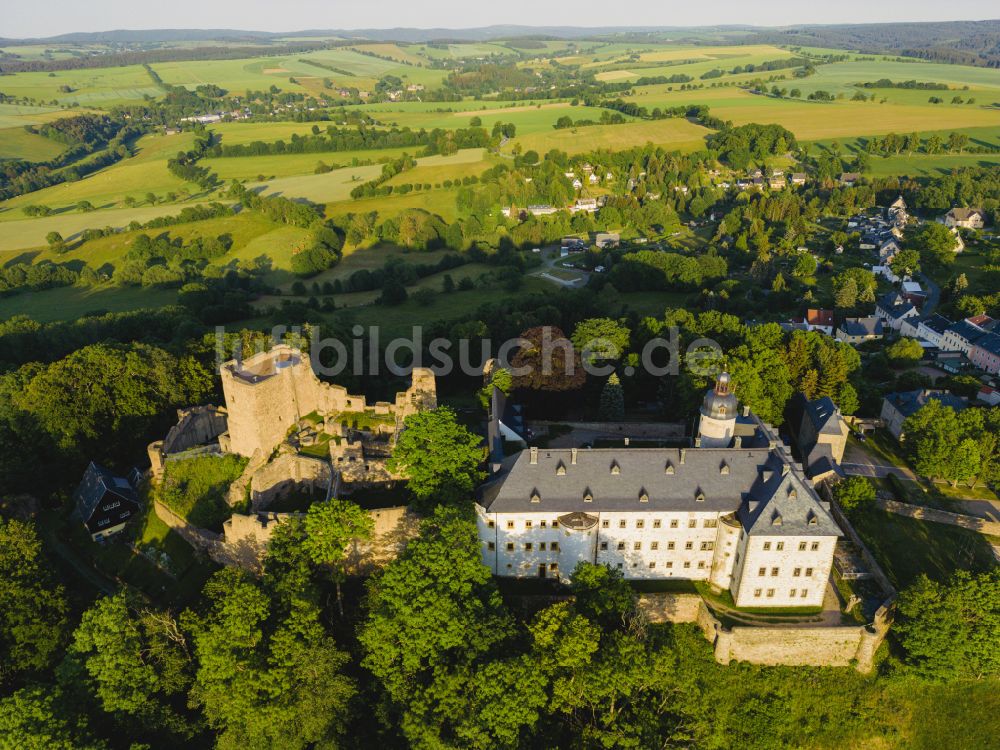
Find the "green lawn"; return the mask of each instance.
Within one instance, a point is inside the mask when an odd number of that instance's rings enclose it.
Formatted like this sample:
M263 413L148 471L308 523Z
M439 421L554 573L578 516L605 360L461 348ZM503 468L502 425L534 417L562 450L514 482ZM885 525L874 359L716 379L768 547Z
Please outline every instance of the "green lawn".
M176 290L145 289L138 287L120 287L106 285L92 288L75 286L58 288L37 292L29 292L0 298L0 321L15 315L26 315L39 322L46 322L76 319L101 312L117 312L145 308L157 308L176 303Z
M985 538L974 532L958 527L926 522L896 515L873 508L857 514L850 520L896 588L905 588L922 574L939 581L947 579L956 569L987 570L996 564Z
M43 136L26 132L23 127L12 127L0 130L0 159L20 159L34 162L47 161L56 157L64 150L65 146Z

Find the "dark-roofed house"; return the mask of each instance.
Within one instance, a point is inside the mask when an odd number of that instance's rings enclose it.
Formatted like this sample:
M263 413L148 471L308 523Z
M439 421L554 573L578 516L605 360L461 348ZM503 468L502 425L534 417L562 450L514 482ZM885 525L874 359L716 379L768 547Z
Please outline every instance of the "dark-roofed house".
M491 462L498 464L504 457L503 443L509 443L526 447L529 434L524 421L523 406L516 403L500 389L494 386L492 393L490 408L490 418L488 428L488 438Z
M952 321L939 314L933 314L921 320L917 328L917 336L931 345L940 349L945 331L952 325Z
M140 511L140 505L134 484L129 479L118 477L92 461L88 467L80 484L74 494L75 512L84 523L92 538L96 541L118 533L123 530L128 520Z
M847 343L855 344L882 338L884 330L882 319L872 316L867 317L847 318L836 331L836 338Z
M840 467L850 429L836 405L828 396L809 402L802 393L796 393L789 402L785 410L786 422L807 475L815 482L841 474Z
M982 338L987 335L987 332L967 319L955 323L946 329L942 336L940 348L946 351L959 352L968 356L973 346Z
M899 331L904 320L918 317L919 313L915 305L906 299L899 292L890 292L879 298L876 307L875 316L883 321L885 326L895 331Z
M943 404L951 407L957 411L964 409L968 404L968 400L945 391L925 389L889 394L883 398L881 416L885 428L896 440L900 440L904 437L903 426L905 419L915 413L931 400L938 400Z
M985 215L982 210L977 208L955 207L950 210L942 219L942 223L951 228L982 229L985 222Z
M782 447L765 448L617 449L528 449L506 460L494 478L481 488L476 505L483 562L498 576L567 578L581 561L607 565L631 579L699 579L730 591L737 606L819 606L823 601L839 528L810 482L790 460Z

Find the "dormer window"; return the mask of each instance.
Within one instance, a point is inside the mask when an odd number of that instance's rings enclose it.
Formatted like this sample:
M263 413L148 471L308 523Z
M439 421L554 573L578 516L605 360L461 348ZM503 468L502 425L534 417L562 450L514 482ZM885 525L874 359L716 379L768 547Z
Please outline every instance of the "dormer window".
M782 526L782 519L781 514L775 513L772 518L772 526Z
M529 499L533 503L539 503L541 499L539 493L537 489L533 489Z
M560 460L556 468L556 476L562 476L566 475L567 471L565 464Z
M675 470L674 465L668 461L665 467L665 475L675 475Z
M818 517L813 511L809 511L807 515L807 521L809 526L814 526L818 524Z
M695 498L697 502L704 502L706 498L704 493L699 487L696 493Z
M649 498L648 494L644 488L641 488L639 495L639 501L642 503L649 503Z
M617 461L612 461L610 469L610 473L613 475L620 475L621 471L620 466Z
M791 499L796 499L797 497L797 490L793 487L789 486L787 496Z
M589 488L587 488L584 493L583 497L583 501L587 503L593 502L593 495Z
M723 461L720 465L720 475L730 475L730 469L729 464Z
M725 405L719 405L718 408L718 412L719 418L725 418L727 410Z

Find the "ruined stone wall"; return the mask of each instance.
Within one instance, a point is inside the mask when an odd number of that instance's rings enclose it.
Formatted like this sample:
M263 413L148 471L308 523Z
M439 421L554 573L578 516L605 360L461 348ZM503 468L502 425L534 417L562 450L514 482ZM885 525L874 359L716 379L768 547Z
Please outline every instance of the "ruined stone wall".
M233 360L223 364L220 373L229 417L227 443L231 451L248 457L259 451L268 453L283 441L289 430L303 417L314 412L325 415L348 411L363 411L370 407L363 396L349 394L345 388L320 381L313 371L308 355L286 345L280 345L240 362ZM397 393L394 403L379 403L372 406L377 414L395 416L398 421L422 409L434 408L436 404L435 376L428 368L414 368L410 389Z
M265 511L270 504L295 492L315 494L317 501L327 499L334 479L330 464L320 459L292 453L283 453L258 469L250 478L250 488L251 508L255 511Z
M169 456L189 450L195 447L215 442L228 428L228 418L226 410L212 405L208 405L177 410L178 422L172 427L163 440L151 443L147 450L151 465L152 475L157 478L162 477L165 462Z

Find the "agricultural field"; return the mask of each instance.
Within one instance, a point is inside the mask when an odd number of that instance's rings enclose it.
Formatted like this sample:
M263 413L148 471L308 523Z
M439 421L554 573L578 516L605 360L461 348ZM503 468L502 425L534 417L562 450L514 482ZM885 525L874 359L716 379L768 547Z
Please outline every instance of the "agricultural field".
M145 96L157 97L163 93L140 65L122 67L57 71L52 73L40 72L16 73L0 77L0 92L10 97L31 99L44 104L69 104L88 107L105 107L128 103L141 103ZM63 91L61 87L69 87L69 91Z

